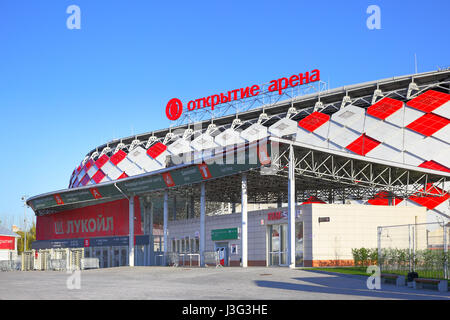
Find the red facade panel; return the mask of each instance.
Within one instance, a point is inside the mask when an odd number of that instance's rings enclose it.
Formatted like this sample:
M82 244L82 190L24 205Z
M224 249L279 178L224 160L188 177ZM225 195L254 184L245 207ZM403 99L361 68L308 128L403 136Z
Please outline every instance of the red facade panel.
M428 113L431 112L445 103L450 100L450 95L448 94L432 90L428 90L428 91L422 94L408 102L407 101L407 105L417 109Z
M430 113L428 113L408 125L407 128L415 131L425 136L430 136L432 135L450 123L450 120L440 116Z
M40 216L36 216L36 240L68 239L75 238L83 238L113 236L124 236L129 234L129 203L127 199L122 199L114 201L58 213ZM142 235L141 224L140 204L137 196L134 202L134 211L135 215L134 228L135 235Z
M155 159L164 152L167 148L167 146L159 142L158 142L153 145L147 150L147 154L152 158Z
M355 153L363 156L376 147L380 144L380 142L374 139L363 134L357 139L348 145L346 148L347 149Z
M388 117L393 114L397 111L402 108L404 102L386 97L385 97L367 109L367 114L368 114L379 119L384 120Z
M298 125L303 128L311 132L312 132L328 121L329 121L330 117L329 115L318 112L313 112L313 113L309 115L303 119L299 121Z

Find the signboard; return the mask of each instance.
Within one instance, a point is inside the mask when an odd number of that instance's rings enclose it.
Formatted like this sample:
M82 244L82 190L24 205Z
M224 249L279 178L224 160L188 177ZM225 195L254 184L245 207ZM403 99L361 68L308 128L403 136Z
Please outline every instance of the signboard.
M4 236L0 236L0 249L14 250L15 248L15 237Z
M73 248L92 247L115 246L128 246L129 238L128 236L122 236L118 237L103 237L84 239L72 239L50 240L37 240L32 243L32 249L38 249L61 248ZM145 245L150 244L149 235L135 235L135 245Z
M225 229L215 229L211 231L211 240L214 241L224 240L239 239L239 237L238 228L227 228Z
M114 201L66 211L60 213L37 216L36 240L58 239L87 238L106 236L120 236L129 234L129 204L127 199L123 199ZM134 231L136 235L142 234L141 227L140 206L140 202L135 200L135 206L134 210L136 219L134 225ZM90 246L95 246L91 242Z
M267 213L267 220L270 221L278 220L283 219L287 219L288 217L288 213L287 209L276 211ZM301 209L296 209L296 218L300 217L301 213Z
M330 217L319 217L318 220L319 223L324 222L330 222Z

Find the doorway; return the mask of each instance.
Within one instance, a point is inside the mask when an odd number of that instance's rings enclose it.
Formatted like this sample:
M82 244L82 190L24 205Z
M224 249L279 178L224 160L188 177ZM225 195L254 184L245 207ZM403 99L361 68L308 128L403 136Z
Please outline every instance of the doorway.
M287 224L275 224L269 226L269 248L268 246L269 264L271 266L287 266Z
M218 252L219 256L219 261L220 265L224 266L228 266L228 260L229 255L228 248L228 242L216 242L215 245L215 251Z

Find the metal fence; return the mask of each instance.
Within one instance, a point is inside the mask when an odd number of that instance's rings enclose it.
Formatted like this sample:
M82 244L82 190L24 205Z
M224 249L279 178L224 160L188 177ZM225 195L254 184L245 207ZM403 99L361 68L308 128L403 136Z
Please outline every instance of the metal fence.
M166 253L156 254L156 265L161 266L172 266L176 267L181 266L189 266L191 267L196 266L200 266L200 253L186 253L168 252ZM204 260L205 266L213 266L217 267L220 266L219 253L216 251L204 251Z
M422 224L414 224L378 227L378 263L382 272L389 273L403 274L406 275L410 272L417 272L420 278L450 279L449 274L449 264L450 258L449 254L450 240L450 224L436 223L424 223Z
M205 251L204 254L204 258L205 264L206 266L210 266L221 267L219 253L218 251Z
M0 260L0 271L12 271L19 270L21 269L21 265L20 261L16 260Z

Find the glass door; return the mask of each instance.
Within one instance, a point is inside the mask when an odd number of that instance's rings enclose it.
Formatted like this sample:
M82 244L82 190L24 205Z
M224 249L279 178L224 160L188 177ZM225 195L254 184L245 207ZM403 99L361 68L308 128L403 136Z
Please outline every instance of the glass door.
M274 266L287 266L287 224L282 224L278 225L269 225L269 265Z

